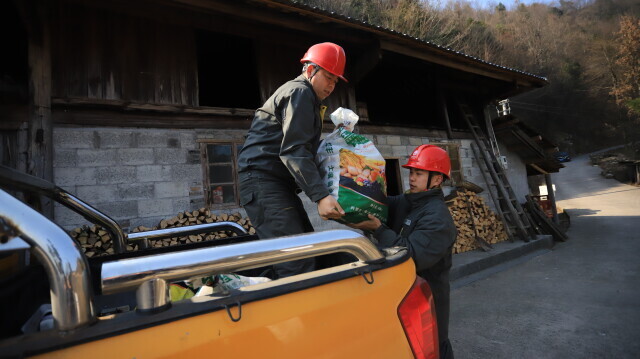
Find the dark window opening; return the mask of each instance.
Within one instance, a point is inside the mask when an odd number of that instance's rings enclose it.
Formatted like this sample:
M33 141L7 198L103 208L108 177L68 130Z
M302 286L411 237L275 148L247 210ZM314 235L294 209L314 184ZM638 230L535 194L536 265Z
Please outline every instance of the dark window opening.
M460 102L459 98L454 95L450 96L447 96L445 100L446 102L446 107L450 125L453 130L459 130L468 131L468 127L465 121L460 112L459 106Z
M237 174L237 156L241 147L241 143L231 142L204 142L200 144L204 161L203 166L205 167L204 176L204 186L206 197L206 202L209 207L216 207L239 206L239 194Z
M387 185L387 196L392 196L399 195L403 193L402 186L402 181L400 169L399 160L397 159L385 159L386 163L385 165L385 169Z
M203 31L198 31L197 34L199 106L250 109L255 109L260 106L259 83L256 71L254 43L251 39L226 34Z
M460 94L452 94L446 98L447 112L452 129L456 130L469 131L469 129L464 116L459 106L462 104L466 105L468 109L472 109L470 115L472 115L477 124L482 127L485 122L483 108L477 101L467 99L467 96Z
M21 20L21 16L13 2L3 2L0 6L0 30L4 35L2 44L4 56L0 56L0 104L23 104L27 103L28 89L28 61L27 46L28 40L26 31Z
M437 83L433 68L423 62L403 56L385 53L385 59L359 83L356 89L357 101L365 102L367 106L368 117L371 123L386 125L402 125L410 127L433 128L442 129L446 128L437 91Z

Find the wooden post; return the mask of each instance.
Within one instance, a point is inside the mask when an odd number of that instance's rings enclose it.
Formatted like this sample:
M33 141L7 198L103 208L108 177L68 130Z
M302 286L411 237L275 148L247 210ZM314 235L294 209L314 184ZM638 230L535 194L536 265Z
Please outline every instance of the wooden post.
M544 175L547 188L548 195L548 199L552 206L553 220L555 224L559 224L559 219L557 211L555 196L553 189L553 183L552 185L551 174L547 173Z
M445 121L448 140L453 138L451 126L445 97L441 92L438 97Z
M53 130L51 110L52 83L51 72L51 35L50 2L41 0L15 1L27 27L28 35L29 94L29 110L26 146L26 172L49 181L53 181L53 138L52 134ZM53 214L52 202L47 198L43 198L39 201L29 201L47 217L52 218Z

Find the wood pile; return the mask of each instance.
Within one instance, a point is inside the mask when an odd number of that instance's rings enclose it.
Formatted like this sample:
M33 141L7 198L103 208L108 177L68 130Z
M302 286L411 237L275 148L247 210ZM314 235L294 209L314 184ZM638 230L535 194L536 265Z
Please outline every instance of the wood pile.
M198 210L181 212L176 216L166 219L161 220L158 225L151 228L140 226L134 228L131 232L135 233L159 229L182 227L201 224L219 222L234 222L240 225L250 234L255 234L255 229L248 218L244 217L239 213L227 214L212 214L209 209L202 208ZM80 245L84 253L89 257L112 254L115 253L111 236L106 230L100 226L94 225L90 226L84 225L84 226L73 229L70 234ZM229 231L220 231L154 240L149 240L150 247L154 248L226 238L232 236L236 236L236 233ZM127 245L127 251L134 251L139 249L139 244L134 241L130 241Z
M459 189L454 195L454 197L446 201L450 212L454 220L458 233L453 249L453 254L469 251L507 240L508 236L501 220L496 213L491 210L485 203L483 197L478 196L475 192L463 189Z
M111 236L103 227L96 225L84 225L84 226L73 229L70 234L80 245L83 252L88 257L92 257L98 255L114 254L115 253ZM130 251L139 249L137 244L128 244L126 249Z

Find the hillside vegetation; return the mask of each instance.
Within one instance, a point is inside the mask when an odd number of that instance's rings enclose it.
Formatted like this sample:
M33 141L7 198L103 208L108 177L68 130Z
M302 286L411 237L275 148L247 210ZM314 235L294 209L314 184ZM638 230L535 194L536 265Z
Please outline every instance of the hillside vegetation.
M536 128L562 148L575 154L615 144L629 143L640 139L640 2L633 0L558 1L546 4L517 4L510 8L497 1L495 6L481 8L466 1L442 2L413 0L305 0L306 4L332 11L391 29L495 63L546 77L551 85L511 99L512 113Z

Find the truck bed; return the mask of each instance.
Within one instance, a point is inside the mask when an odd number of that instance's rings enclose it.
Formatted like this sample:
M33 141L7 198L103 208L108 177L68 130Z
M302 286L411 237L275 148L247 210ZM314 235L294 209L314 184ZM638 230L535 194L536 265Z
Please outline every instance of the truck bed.
M403 250L380 265L369 265L373 271L363 276L365 265L354 263L239 289L224 297L197 297L172 304L171 309L155 314L142 314L135 311L101 317L96 324L70 333L46 332L20 337L3 343L3 356L34 356L38 358L108 358L209 357L257 357L266 358L337 357L396 358L413 357L402 327L398 319L397 308L415 280L415 269L412 261Z

